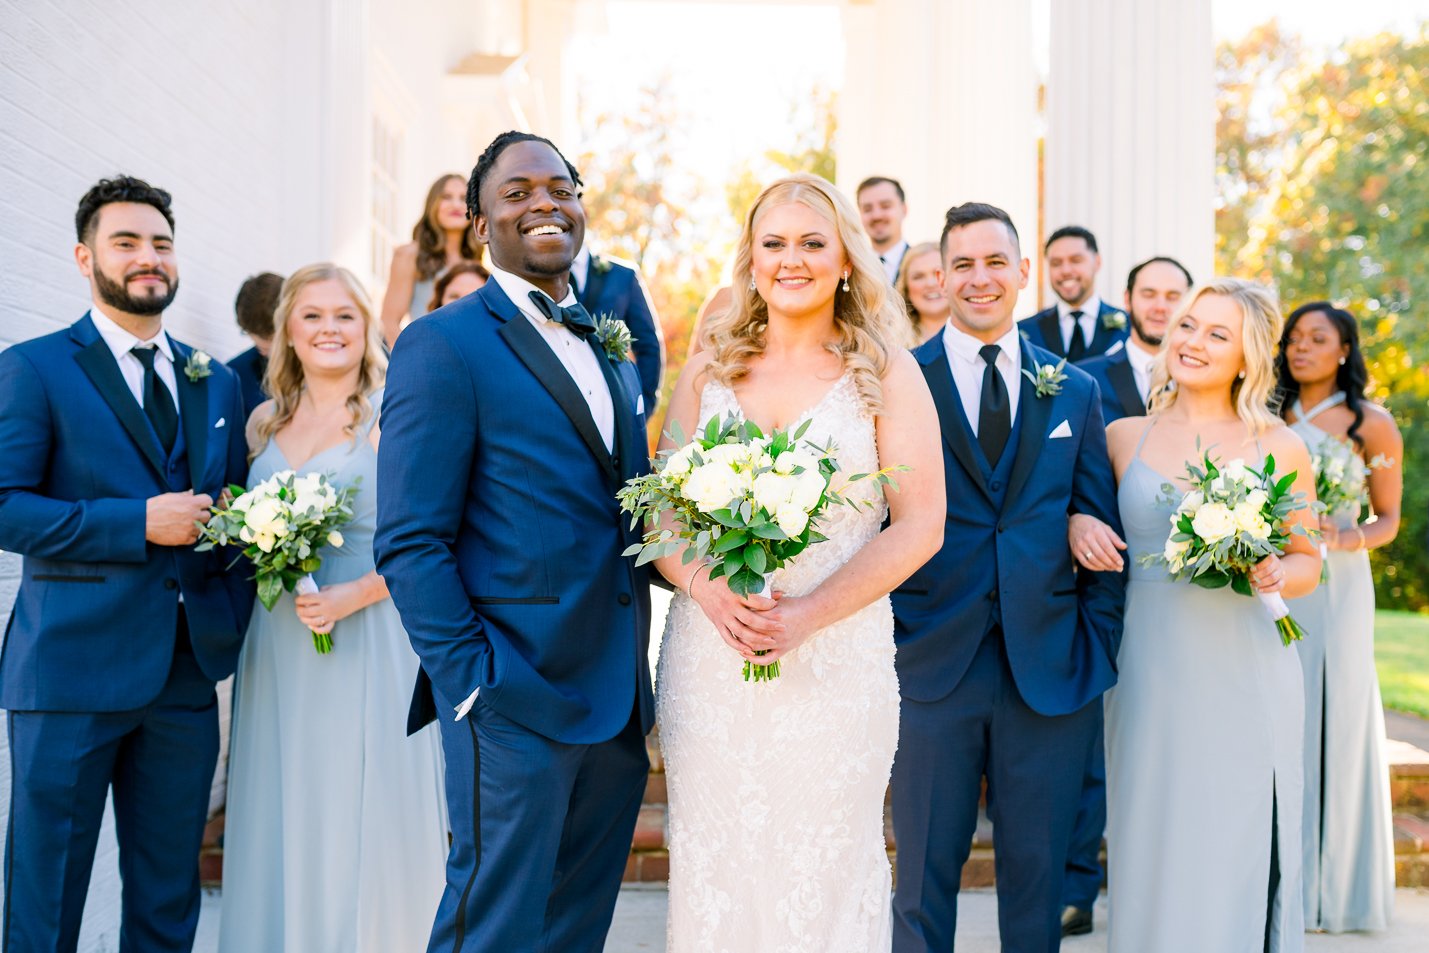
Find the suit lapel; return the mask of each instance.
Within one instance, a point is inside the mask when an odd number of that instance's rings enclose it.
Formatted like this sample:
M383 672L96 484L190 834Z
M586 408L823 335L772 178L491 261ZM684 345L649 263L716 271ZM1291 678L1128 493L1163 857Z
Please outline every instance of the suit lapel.
M1107 363L1107 373L1125 416L1145 416L1146 410L1135 383L1134 375L1128 360L1112 360Z
M84 346L75 354L75 359L113 411L123 427L160 479L164 479L165 469L161 448L140 404L134 399L109 348L86 315L75 328L73 338Z
M497 332L553 398L567 416L610 480L616 483L619 479L614 463L594 422L587 403L569 374L541 335L499 288L494 280L478 291L490 310L505 322ZM617 411L615 417L619 420L621 413Z
M197 492L201 492L206 458L206 446L209 433L208 420L208 378L191 381L183 369L192 352L190 348L175 341L170 336L170 344L175 356L175 375L177 398L184 435L192 488Z
M592 254L587 269L587 280L579 296L581 303L592 315L596 317L596 308L599 301L609 272L608 268L597 267L601 261L598 256Z
M634 401L627 392L619 370L606 355L600 343L592 336L586 340L595 352L602 374L605 379L614 406L616 467L620 484L633 474L634 455L637 451L637 444L634 433Z
M964 414L960 398L956 390L946 352L940 334L931 340L937 342L937 353L922 367L938 412L940 427L945 443L966 471L971 481L990 502L991 498L972 446L970 429L960 423Z
M1108 350L1121 333L1118 329L1108 327L1104 319L1109 315L1114 315L1120 313L1102 301L1099 306L1092 342L1088 353L1103 354Z
M1034 384L1023 375L1020 391L1019 404L1020 430L1016 453L1004 508L1013 502L1032 472L1046 440L1046 430L1055 397L1037 397ZM1031 372L1036 362L1028 346L1024 343L1021 350L1021 367Z
M1039 318L1037 324L1042 335L1045 348L1059 357L1066 357L1057 309L1053 307Z

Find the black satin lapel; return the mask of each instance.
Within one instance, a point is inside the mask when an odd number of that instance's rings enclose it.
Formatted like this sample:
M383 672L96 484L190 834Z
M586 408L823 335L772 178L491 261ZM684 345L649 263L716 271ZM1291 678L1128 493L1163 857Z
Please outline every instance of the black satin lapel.
M134 398L123 378L111 351L101 338L79 351L74 358L91 380L114 412L119 421L161 480L165 478L165 467L158 441L141 406Z
M971 482L991 501L991 498L972 446L970 429L962 423L964 414L959 396L956 391L946 353L944 350L929 363L922 367L936 406L945 443L966 471Z
M204 491L202 485L209 432L208 419L208 378L190 381L183 369L189 356L170 340L176 358L175 373L178 403L185 440L192 489L197 493Z
M592 317L599 317L596 311L609 272L609 268L598 268L599 258L592 254L587 270L587 279L579 294L579 298L583 306L591 313Z
M1112 360L1108 362L1107 373L1125 416L1145 416L1146 408L1136 387L1133 373L1128 361Z
M1019 399L1020 430L1014 463L1003 511L1012 504L1032 473L1041 451L1047 440L1047 426L1052 408L1056 401L1055 397L1037 397L1034 384L1024 376L1022 380ZM1022 367L1031 370L1033 361L1025 347L1022 352Z
M1050 351L1059 357L1065 357L1066 353L1063 343L1058 312L1054 307L1049 313L1045 314L1037 323L1042 334L1044 348Z
M594 422L587 403L569 374L538 331L522 316L518 315L504 324L498 332L564 411L611 481L619 481L612 459Z

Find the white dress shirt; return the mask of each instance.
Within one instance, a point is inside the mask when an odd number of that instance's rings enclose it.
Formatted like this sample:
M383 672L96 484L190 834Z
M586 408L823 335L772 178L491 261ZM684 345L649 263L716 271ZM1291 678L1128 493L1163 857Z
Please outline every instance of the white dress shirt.
M980 353L984 342L956 328L950 321L943 331L943 339L954 381L964 412L975 437L978 431L980 400L984 370L987 365ZM1019 334L1015 322L1004 335L995 342L1001 350L995 365L1003 379L1009 395L1009 421L1016 421L1021 385Z
M901 241L896 245L879 255L888 280L890 284L895 282L904 257L910 246L907 241Z
M572 263L571 275L579 289L586 289L592 257L587 245L583 244Z
M537 330L564 367L585 398L596 426L608 451L613 450L615 429L613 400L594 349L562 324L550 321L539 311L529 297L530 291L540 291L528 281L493 265L490 269L491 277ZM564 308L578 303L573 291L569 291L559 304Z
M594 349L563 324L551 321L539 311L529 297L531 291L540 291L535 285L520 277L492 265L489 269L491 278L536 329L561 363L585 398L595 424L608 451L613 451L615 434L614 403ZM456 708L455 720L461 720L469 713L479 694L479 686ZM559 304L566 308L577 303L574 291L570 289Z
M1148 351L1141 345L1133 334L1127 341L1127 359L1132 371L1136 388L1144 404L1148 397L1152 371L1157 355L1156 351Z
M90 311L91 318L100 336L113 355L126 384L140 407L144 407L144 366L130 351L136 347L154 347L157 352L154 364L155 372L168 390L177 416L179 412L174 356L168 336L162 330L150 340L142 340L123 328L107 315L97 303L92 303Z
M1081 317L1075 322L1082 327L1085 344L1090 347L1096 331L1096 325L1100 315L1101 303L1098 295L1094 294L1079 306L1074 307L1059 299L1057 305L1060 329L1062 334L1063 354L1070 350L1074 323L1072 316L1074 310L1082 312Z

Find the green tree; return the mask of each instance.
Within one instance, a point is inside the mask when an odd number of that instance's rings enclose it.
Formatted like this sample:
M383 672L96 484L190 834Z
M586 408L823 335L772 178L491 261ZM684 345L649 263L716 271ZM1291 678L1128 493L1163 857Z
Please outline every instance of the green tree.
M787 149L770 149L765 151L758 161L747 161L726 185L726 199L731 215L740 222L765 185L776 176L797 172L808 172L819 175L831 182L836 181L837 98L834 90L818 88L801 97L790 107L790 126L794 131L794 140Z
M1268 115L1269 127L1251 131L1224 153L1245 157L1236 181L1253 184L1241 193L1221 188L1226 213L1218 220L1223 263L1234 273L1274 282L1287 309L1310 299L1329 299L1357 314L1375 386L1373 396L1391 407L1406 437L1403 519L1398 539L1372 555L1380 604L1423 609L1429 606L1429 557L1425 545L1429 481L1413 479L1429 458L1429 324L1423 312L1429 303L1429 272L1422 259L1429 242L1429 27L1407 37L1388 33L1357 40L1326 57L1301 56L1278 76L1274 90L1248 96L1247 116ZM1221 105L1235 104L1239 89L1222 85ZM1286 42L1280 49L1298 50L1300 45Z

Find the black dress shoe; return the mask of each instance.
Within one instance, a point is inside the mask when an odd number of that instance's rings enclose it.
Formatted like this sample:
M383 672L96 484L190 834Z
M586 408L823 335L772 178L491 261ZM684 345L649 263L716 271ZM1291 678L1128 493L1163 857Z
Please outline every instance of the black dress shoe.
M1091 910L1085 910L1072 906L1068 906L1063 909L1061 920L1061 935L1064 937L1090 934L1093 930L1093 914Z

